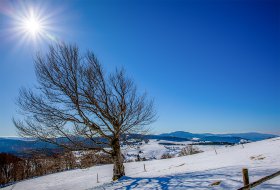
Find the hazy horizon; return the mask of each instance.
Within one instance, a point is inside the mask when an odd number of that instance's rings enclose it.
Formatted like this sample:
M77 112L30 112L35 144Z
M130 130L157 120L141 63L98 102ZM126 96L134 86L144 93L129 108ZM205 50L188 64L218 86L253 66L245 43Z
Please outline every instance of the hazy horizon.
M194 134L211 134L215 135L226 134L239 134L238 132L230 133L231 132L223 133L219 133L203 132L197 132L181 131L168 131L170 132L154 133L147 133L147 135L158 135L167 133L168 135L168 133L177 132L186 132ZM260 132L252 131L250 132L240 132L240 134L251 133L256 133L272 135L279 135L280 137L280 133L272 133ZM0 136L0 138L21 138L21 136L20 136L14 135L16 136Z

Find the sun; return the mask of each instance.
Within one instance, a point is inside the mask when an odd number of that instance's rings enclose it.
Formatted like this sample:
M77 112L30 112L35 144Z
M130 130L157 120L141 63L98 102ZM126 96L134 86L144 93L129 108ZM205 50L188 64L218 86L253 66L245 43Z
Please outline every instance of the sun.
M39 34L43 32L43 26L39 19L38 19L33 16L29 16L31 17L25 18L23 19L22 24L24 31L30 34L35 37L37 35L41 35Z
M56 39L52 33L53 29L54 29L51 25L51 17L46 10L38 8L39 7L31 7L27 8L23 8L20 12L19 10L18 13L15 17L14 15L15 20L13 30L14 34L20 39L18 43L21 44L31 44L28 42L32 42L35 45L39 45L46 42L55 41Z
M44 23L41 18L37 15L35 13L32 9L28 14L22 17L21 16L20 23L20 30L27 35L33 38L38 38L43 35L43 34L45 31L44 27Z
M29 47L33 47L40 48L51 43L61 43L60 33L64 32L61 26L56 25L62 20L59 19L64 18L61 14L62 8L54 9L51 5L46 3L41 3L44 1L38 1L32 3L28 3L24 1L18 1L18 3L8 3L9 10L5 14L9 17L10 22L8 23L6 31L7 31L8 37L15 41L17 46L20 47L24 46Z

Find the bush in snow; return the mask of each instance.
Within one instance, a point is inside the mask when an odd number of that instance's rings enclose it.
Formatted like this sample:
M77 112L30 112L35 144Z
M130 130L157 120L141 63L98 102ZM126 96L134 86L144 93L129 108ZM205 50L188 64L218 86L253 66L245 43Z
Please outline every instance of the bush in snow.
M187 145L187 146L181 149L181 151L180 151L178 156L185 156L195 154L202 152L202 151L195 147L192 146L194 145Z
M86 168L91 167L95 165L105 164L109 164L113 163L113 162L111 158L108 154L100 153L99 151L99 153L95 151L87 151L81 156L80 161L80 167L82 168Z
M175 156L169 153L164 153L161 157L161 159L165 159L172 158Z

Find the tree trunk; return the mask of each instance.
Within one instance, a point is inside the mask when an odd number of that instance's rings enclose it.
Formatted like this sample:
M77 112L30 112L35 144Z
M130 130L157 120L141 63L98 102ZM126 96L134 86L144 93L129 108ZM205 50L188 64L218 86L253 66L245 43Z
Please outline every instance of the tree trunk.
M117 180L126 174L125 173L123 162L123 158L121 152L120 142L118 138L117 138L112 141L113 154L112 155L114 167L113 170L113 180Z

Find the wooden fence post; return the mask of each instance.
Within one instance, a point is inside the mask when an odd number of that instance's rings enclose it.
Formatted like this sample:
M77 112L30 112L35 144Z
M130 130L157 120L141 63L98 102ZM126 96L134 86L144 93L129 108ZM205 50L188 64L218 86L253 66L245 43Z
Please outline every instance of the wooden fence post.
M247 168L243 168L242 170L243 178L243 182L244 186L250 185L249 184L249 180L248 169ZM248 189L250 189L249 187Z
M272 174L268 176L266 176L252 183L247 185L240 188L237 190L247 190L251 188L255 187L265 182L278 176L280 176L280 171L277 172ZM244 173L247 173L243 171L243 180L244 178ZM248 170L245 168L247 171L248 174ZM248 176L248 180L249 182L249 178ZM244 184L245 185L245 181Z
M144 171L147 172L146 170L145 163L144 166Z
M99 179L98 174L97 172L97 183L99 183Z
M214 144L214 149L217 156L217 153L215 145Z

